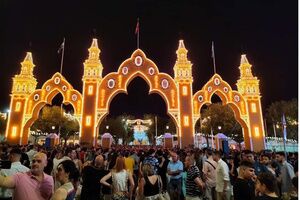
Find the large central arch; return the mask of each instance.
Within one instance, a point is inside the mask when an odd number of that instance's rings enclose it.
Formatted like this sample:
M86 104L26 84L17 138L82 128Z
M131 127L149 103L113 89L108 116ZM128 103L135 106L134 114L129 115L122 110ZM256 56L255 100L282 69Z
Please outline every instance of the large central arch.
M99 125L104 117L109 113L109 107L110 103L115 96L120 93L127 93L127 87L132 80L137 77L141 77L148 84L150 89L148 94L155 93L160 95L164 100L166 104L167 110L168 115L173 119L178 129L177 112L178 114L178 105L177 90L176 85L172 77L165 73L160 73L158 68L154 62L147 58L142 50L138 49L132 54L130 58L124 61L120 66L117 72L114 72L106 75L102 80L99 86L98 93L99 91L99 97L97 101L97 117L97 124Z

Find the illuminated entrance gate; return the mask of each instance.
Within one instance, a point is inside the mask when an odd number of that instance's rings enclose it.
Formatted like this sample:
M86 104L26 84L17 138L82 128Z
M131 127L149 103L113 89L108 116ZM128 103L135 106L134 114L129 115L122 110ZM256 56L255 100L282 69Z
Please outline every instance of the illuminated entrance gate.
M149 93L158 93L165 101L167 108L167 112L176 125L178 138L180 146L183 147L194 144L194 126L200 115L200 110L203 105L211 103L210 99L213 94L217 94L222 100L223 104L229 104L233 110L236 118L242 127L245 140L245 148L257 151L265 148L265 141L259 87L259 80L252 75L251 67L245 55L242 54L240 68L240 78L237 82L238 91L232 90L230 86L227 82L223 81L220 75L216 74L207 82L201 90L193 94L192 85L193 80L192 71L192 64L187 57L187 50L184 45L183 40L179 40L179 46L177 52L177 59L174 68L174 78L165 73L161 73L155 63L146 57L143 51L139 49L135 50L129 59L125 60L120 66L117 72L113 72L108 74L102 78L103 67L99 57L100 53L98 46L97 39L93 39L92 45L89 49L89 57L84 63L83 85L82 94L75 90L60 73L55 73L50 80L46 81L41 89L36 89L37 82L33 74L33 68L34 66L31 54L28 52L24 60L21 64L21 73L13 78L13 85L11 97L10 110L6 132L6 138L10 143L19 144L27 144L29 129L33 122L37 119L39 111L46 104L50 104L56 94L61 93L64 98L64 103L71 103L75 111L75 117L81 122L80 127L80 142L83 144L95 145L97 140L99 127L100 123L109 112L109 106L112 99L119 93L127 93L127 86L135 77L141 77L146 81L150 88Z

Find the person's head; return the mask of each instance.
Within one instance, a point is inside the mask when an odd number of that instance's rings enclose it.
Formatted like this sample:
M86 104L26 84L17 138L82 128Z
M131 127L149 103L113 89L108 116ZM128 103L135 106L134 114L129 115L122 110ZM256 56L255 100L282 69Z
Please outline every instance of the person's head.
M77 159L78 159L78 155L75 149L74 148L71 152L70 157L72 160Z
M148 155L150 156L154 156L155 155L155 151L152 147L150 150L149 148Z
M123 156L118 156L116 160L115 167L113 168L117 171L115 172L119 172L125 169L125 160Z
M57 167L57 172L56 177L58 181L62 184L66 183L70 181L73 182L77 182L79 178L79 172L74 162L70 160L63 160Z
M268 154L264 154L260 157L262 157L262 162L260 162L264 165L269 165L271 160L269 155Z
M185 162L184 163L186 168L187 168L191 167L194 163L194 158L193 160L192 156L186 156L185 158Z
M256 184L255 186L257 190L263 194L266 194L271 193L276 191L277 183L275 176L270 173L266 172L264 172L259 174L256 180Z
M245 158L244 156L245 159L244 160L254 163L255 162L253 152L249 150L245 150L244 152Z
M282 152L276 152L276 158L277 162L282 163L285 161L285 153L281 151Z
M16 162L20 161L20 160L22 153L21 149L20 149L16 147L17 148L14 148L10 151L9 156L9 160L12 162Z
M97 167L103 167L104 163L104 157L101 155L99 155L95 157L94 165Z
M147 163L145 163L142 168L142 172L144 177L149 176L155 175L154 174L154 168L151 164Z
M43 153L39 152L37 153L33 156L31 168L31 173L36 176L40 175L42 174L44 169L47 165L47 155Z
M212 156L213 152L212 149L208 148L207 147L206 152L207 157L208 157Z
M178 154L174 152L173 153L172 151L171 156L173 162L177 162L179 158Z
M244 160L246 161L242 161L240 164L240 170L239 172L241 177L245 178L243 179L248 179L248 180L255 176L255 171L254 166L252 162L248 161Z
M222 153L219 151L214 151L213 154L213 158L216 162L220 160L222 156Z

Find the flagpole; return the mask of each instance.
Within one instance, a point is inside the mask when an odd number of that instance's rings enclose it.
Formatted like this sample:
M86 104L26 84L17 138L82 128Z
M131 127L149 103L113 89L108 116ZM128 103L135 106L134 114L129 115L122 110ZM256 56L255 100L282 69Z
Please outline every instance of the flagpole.
M139 17L137 20L136 30L137 38L137 49L139 49L139 31L140 33L139 28Z
M60 70L61 75L62 73L63 66L64 52L65 42L65 38L64 37L63 41L62 45L63 43L62 50L61 63Z
M283 133L283 143L284 147L285 159L287 160L286 145L286 136L287 138L286 123L285 117L284 113L282 119Z
M214 74L216 74L216 70L215 57L214 47L214 43L212 40L212 54L213 62L214 70Z

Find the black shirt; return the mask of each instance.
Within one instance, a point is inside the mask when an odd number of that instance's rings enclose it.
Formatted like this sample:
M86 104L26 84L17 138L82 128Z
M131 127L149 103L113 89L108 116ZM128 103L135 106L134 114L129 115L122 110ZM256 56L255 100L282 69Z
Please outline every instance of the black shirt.
M103 177L108 173L108 171L103 169L97 168L93 166L87 166L83 168L82 172L82 176L83 184L82 182L81 200L99 200L100 198L101 187L100 180Z
M234 184L233 188L234 200L254 200L255 196L255 190L253 181L245 180L246 179L237 178Z

